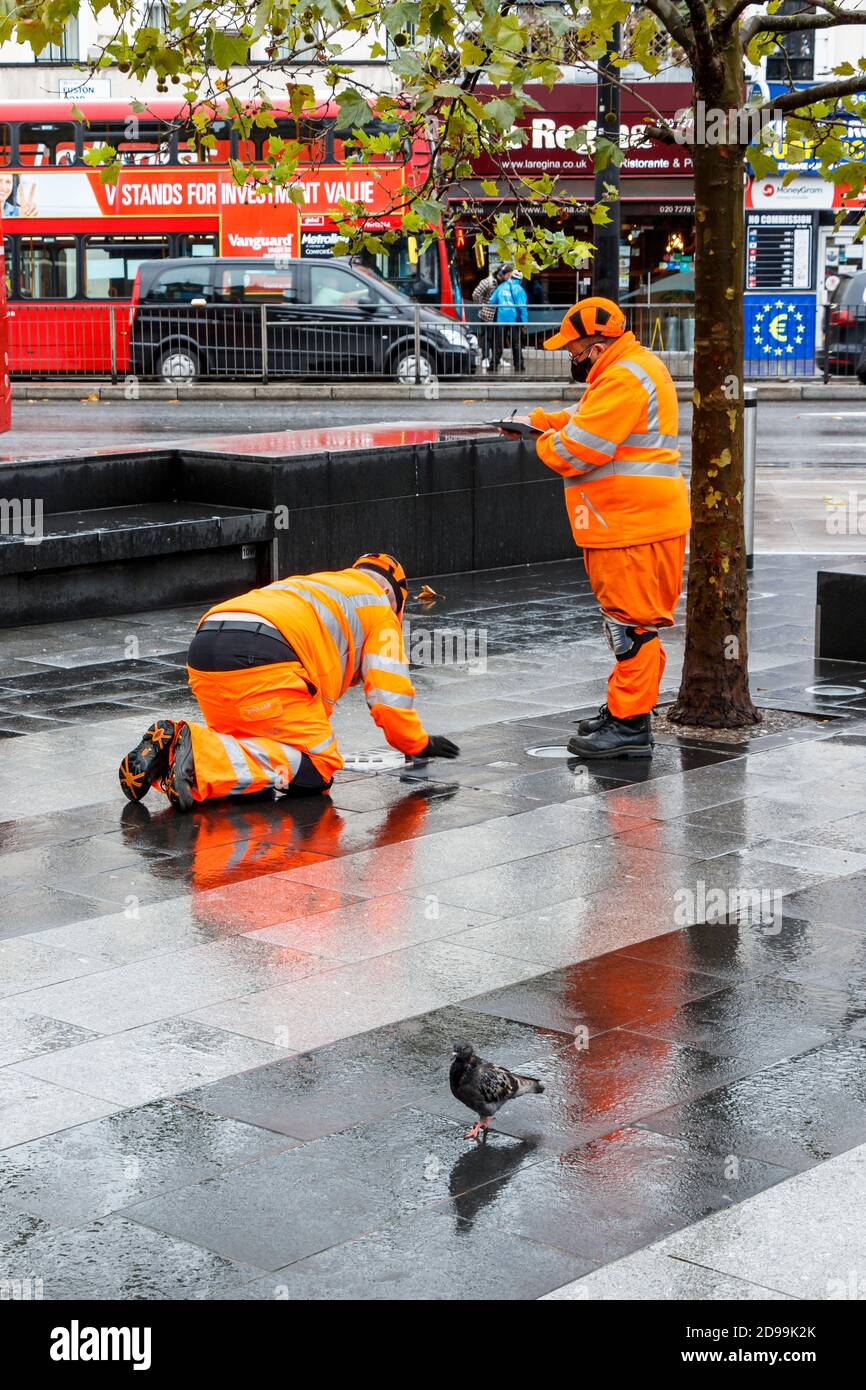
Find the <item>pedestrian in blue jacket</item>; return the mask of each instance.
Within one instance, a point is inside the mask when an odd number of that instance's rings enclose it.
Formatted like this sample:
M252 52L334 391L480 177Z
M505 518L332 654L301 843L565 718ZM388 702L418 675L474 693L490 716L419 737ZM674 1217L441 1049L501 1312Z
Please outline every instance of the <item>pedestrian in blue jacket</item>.
M527 294L520 277L515 275L511 267L503 267L504 275L488 301L496 310L497 337L491 361L491 370L496 370L505 346L510 340L514 370L520 373L524 368L522 345L523 330L528 321Z

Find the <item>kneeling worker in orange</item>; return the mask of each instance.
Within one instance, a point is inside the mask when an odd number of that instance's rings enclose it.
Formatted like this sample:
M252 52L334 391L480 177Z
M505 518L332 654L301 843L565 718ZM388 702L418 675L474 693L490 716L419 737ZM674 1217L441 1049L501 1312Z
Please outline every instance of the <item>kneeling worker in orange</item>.
M157 782L177 810L187 812L198 802L213 798L257 793L272 788L290 795L326 792L343 762L329 719L335 704L350 686L362 681L369 710L391 746L409 756L454 758L460 751L448 738L428 735L417 714L400 624L409 588L402 565L388 554L363 554L350 569L290 577L212 607L201 621L188 651L188 679L206 722L201 724L165 719L156 721L120 764L119 777L125 796L137 802Z
M581 721L567 748L579 758L652 757L651 712L658 700L665 659L658 628L671 626L681 590L686 538L691 522L686 484L679 467L677 395L665 364L626 331L623 311L610 300L594 296L577 303L564 317L559 332L543 344L548 350L566 349L572 357L572 376L589 384L576 410L549 413L538 407L528 419L543 432L536 445L540 460L564 477L566 505L576 544L582 547L585 566L616 661L608 682L607 701L595 718Z

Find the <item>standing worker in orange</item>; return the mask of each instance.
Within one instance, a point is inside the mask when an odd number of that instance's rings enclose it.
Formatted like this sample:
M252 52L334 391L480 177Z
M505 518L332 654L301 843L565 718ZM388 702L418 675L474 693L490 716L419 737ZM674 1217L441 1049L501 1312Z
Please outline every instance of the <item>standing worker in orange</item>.
M343 762L329 718L336 703L349 687L362 681L369 710L391 746L409 756L454 758L460 751L448 738L428 735L417 714L400 624L409 588L403 567L389 554L371 553L361 556L350 569L293 576L213 606L202 619L190 645L187 668L190 686L204 715L204 723L157 719L118 767L123 793L138 802L156 781L177 811L186 812L207 799L253 794L272 789L291 795L326 792Z
M536 444L539 459L565 479L565 501L576 544L582 547L585 566L616 661L608 681L607 700L595 718L581 721L567 749L578 758L650 758L654 748L650 715L656 704L666 660L658 629L673 625L675 607L681 592L686 540L691 521L686 484L679 467L677 395L666 365L625 330L624 312L609 299L594 297L581 301L566 313L558 333L543 343L547 350L567 349L572 359L572 376L589 384L576 410L551 413L537 407L528 418L542 433Z

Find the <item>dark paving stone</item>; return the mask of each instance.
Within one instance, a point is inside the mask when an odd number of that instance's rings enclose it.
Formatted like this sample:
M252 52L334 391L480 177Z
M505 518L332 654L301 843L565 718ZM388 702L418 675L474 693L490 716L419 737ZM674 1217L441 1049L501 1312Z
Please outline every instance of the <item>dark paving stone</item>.
M747 1070L756 1070L830 1040L831 1032L843 1030L866 1011L852 1011L851 1002L842 991L809 987L787 980L764 977L751 983L734 986L702 999L690 1001L675 1009L663 1010L632 1026L632 1032L693 1046L715 1054L735 1058Z
M571 1044L571 1035L535 1028L454 1007L440 1010L222 1080L184 1094L185 1102L306 1141L347 1128L411 1104L447 1079L453 1041L469 1038L481 1054L491 1056L508 1066Z
M139 702L135 704L99 700L95 698L92 703L73 704L49 707L47 713L65 722L76 723L95 720L121 719L132 714L150 714L153 707L143 705Z
M0 716L0 722L4 736L22 736L35 733L55 731L65 726L55 719L40 715L23 715L3 712Z
M469 1181L474 1165L479 1164L479 1177L486 1172L476 1154L496 1152L502 1135L466 1153L461 1161L466 1175L466 1191L455 1196L454 1207L476 1238L485 1231L509 1231L604 1265L708 1215L747 1198L789 1176L789 1170L748 1159L732 1165L729 1154L691 1146L685 1142L637 1128L623 1128L557 1156L483 1183Z
M0 823L0 849L4 854L45 846L58 845L87 838L93 835L123 831L126 812L148 814L143 806L134 806L129 803L104 802ZM172 817L176 823L194 824L195 818Z
M134 678L154 680L162 684L168 675L164 665L165 657L158 661L118 659L112 662L90 664L73 668L51 669L40 668L14 677L0 676L0 700L7 689L21 692L38 691L61 691L95 687L105 683Z
M66 845L54 845L5 853L0 860L0 883L10 877L24 882L31 881L58 887L69 886L70 882L91 872L96 873L135 863L139 856L136 850L124 844L119 835L111 834L83 838ZM154 854L151 850L146 856L151 860Z
M587 1261L509 1233L490 1229L475 1232L449 1208L402 1221L317 1254L224 1296L247 1300L281 1299L321 1301L412 1301L425 1300L450 1301L458 1297L471 1297L472 1301L533 1300L590 1271L592 1265Z
M332 1159L327 1140L302 1145L163 1196L127 1208L125 1213L131 1220L209 1249L230 1259L272 1270L384 1223L388 1219L382 1194L367 1185L362 1173L345 1171L336 1155Z
M861 873L829 882L825 882L792 894L786 901L786 907L799 918L824 926L830 926L853 931L866 931L866 874Z
M678 970L702 972L730 982L746 981L760 975L775 975L799 978L801 965L809 981L823 953L850 948L851 934L834 931L796 918L786 910L791 898L785 898L781 922L765 924L747 919L741 921L703 923L665 934L625 948L625 952L636 959L661 964Z
M466 1001L465 1007L474 1011L491 1013L544 1027L572 1033L578 1028L584 1029L589 1036L641 1021L662 1008L675 1007L689 999L716 992L721 986L713 976L638 961L623 951L614 952L539 976Z
M712 1093L644 1117L645 1127L680 1137L691 1143L704 1143L723 1147L732 1154L757 1158L796 1170L804 1169L866 1141L866 1037L839 1038L813 1050L732 1082Z
M43 1281L44 1299L80 1299L165 1300L212 1296L253 1276L254 1270L119 1217L112 1216L83 1227L61 1230L40 1228L0 1245L0 1279L32 1278L35 1270Z
M544 1094L523 1097L503 1107L492 1122L491 1132L533 1140L560 1152L621 1127L635 1123L659 1109L711 1091L742 1074L743 1068L735 1059L712 1056L707 1052L615 1029L591 1040L587 1048L566 1048L545 1058L535 1057L517 1069L539 1078L546 1087ZM422 1102L424 1108L457 1120L472 1114L451 1096L446 1082Z
M0 1154L0 1182L6 1201L57 1225L81 1225L139 1200L210 1176L288 1146L292 1141L273 1133L199 1110L173 1100L164 1100L87 1123L9 1149Z
M3 902L3 922L0 928L0 940L117 912L117 902L59 890L45 886L41 888L23 888L7 894Z

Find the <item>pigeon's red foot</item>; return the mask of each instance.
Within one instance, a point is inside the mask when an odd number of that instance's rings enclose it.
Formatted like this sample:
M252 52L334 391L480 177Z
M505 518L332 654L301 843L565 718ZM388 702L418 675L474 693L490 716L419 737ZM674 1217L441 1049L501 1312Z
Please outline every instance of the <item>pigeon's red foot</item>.
M467 1140L474 1139L478 1140L482 1127L481 1122L479 1121L465 1133L464 1138Z

